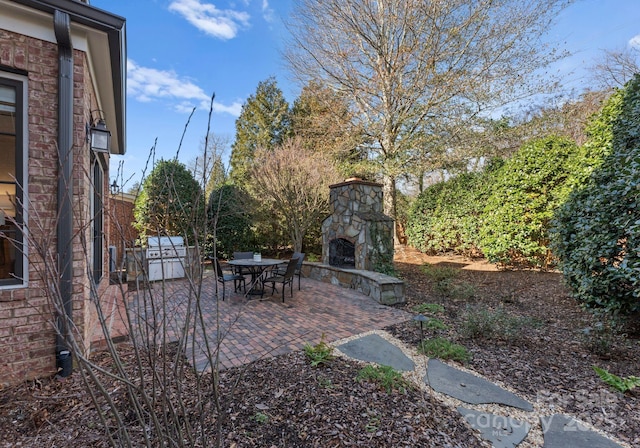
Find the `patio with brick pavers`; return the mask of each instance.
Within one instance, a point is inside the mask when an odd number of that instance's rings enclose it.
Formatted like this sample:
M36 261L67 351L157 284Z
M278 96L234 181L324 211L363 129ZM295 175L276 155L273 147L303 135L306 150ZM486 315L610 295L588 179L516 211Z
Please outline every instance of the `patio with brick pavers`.
M190 318L188 349L187 355L198 370L206 370L209 366L205 333L212 353L219 342L219 361L221 369L239 366L261 358L274 356L302 349L305 343L316 344L324 335L326 343L352 336L363 332L381 328L410 319L412 315L399 309L382 305L357 291L330 284L303 278L300 291L294 286L293 299L286 290L284 304L278 291L273 296L266 294L262 299L233 292L233 287L227 286L225 301L221 301L222 289L212 272L208 271L203 277L200 305L202 318L194 320L197 303L187 280L176 280L163 283L152 283L150 288L131 292L131 306L135 315L146 318L146 330L156 330L159 337L164 327L169 341L177 340L185 325L185 319ZM155 307L155 313L142 313L144 309L150 310L152 301Z

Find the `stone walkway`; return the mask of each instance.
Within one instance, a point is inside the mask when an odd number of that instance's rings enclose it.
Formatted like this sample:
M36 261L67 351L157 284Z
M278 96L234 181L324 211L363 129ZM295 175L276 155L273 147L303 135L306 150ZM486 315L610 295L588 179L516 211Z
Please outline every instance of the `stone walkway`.
M548 409L538 408L515 394L473 373L461 369L435 359L430 359L413 353L398 340L383 332L358 335L343 342L338 341L334 345L338 352L350 358L392 367L396 370L404 372L422 387L439 397L445 403L456 408L469 425L478 431L481 437L496 448L510 448L518 446L529 437L529 446L542 446L546 448L610 448L623 446L613 441L569 416L551 413ZM541 435L530 434L535 427Z

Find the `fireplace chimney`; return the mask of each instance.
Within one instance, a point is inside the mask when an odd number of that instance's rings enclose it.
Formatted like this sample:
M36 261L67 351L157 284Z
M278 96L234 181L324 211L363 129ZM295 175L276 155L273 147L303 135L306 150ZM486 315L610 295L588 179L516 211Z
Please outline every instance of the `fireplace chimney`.
M382 185L357 178L350 178L341 183L330 186L330 211L331 215L324 220L322 226L323 250L323 263L339 267L363 270L380 271L385 270L385 265L392 264L393 258L393 234L394 224L393 219L383 214L383 198Z

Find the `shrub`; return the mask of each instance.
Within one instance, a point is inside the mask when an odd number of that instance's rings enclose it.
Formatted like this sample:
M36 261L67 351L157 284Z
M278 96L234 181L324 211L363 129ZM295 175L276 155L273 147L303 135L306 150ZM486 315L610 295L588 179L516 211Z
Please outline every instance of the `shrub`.
M421 266L422 271L432 282L438 282L451 279L457 277L459 273L459 269L449 266L437 266L426 263Z
M594 168L584 185L574 190L566 202L555 214L551 230L552 246L559 259L564 276L575 298L588 308L600 309L613 314L629 314L640 310L640 123L640 75L636 75L621 91L610 98L592 129L590 146L602 145L599 152L595 149L591 152ZM601 163L597 163L599 153L604 156Z
M465 255L475 255L477 251L478 220L484 206L485 199L489 190L488 186L491 181L491 171L487 170L483 172L462 174L447 181L432 185L422 192L411 205L408 215L406 232L408 244L423 252L431 254L441 253L449 251Z
M454 343L444 338L438 337L432 339L428 339L422 342L419 347L419 351L430 357L446 360L452 360L464 363L470 361L471 357L467 350L464 346Z
M445 297L455 300L460 301L460 300L465 301L470 299L476 295L476 286L466 281L455 281L452 279L446 279L438 282L434 287L434 291Z
M387 393L391 393L394 389L404 393L411 388L411 384L402 375L402 374L391 367L383 365L379 366L368 365L359 371L356 380L360 381L364 380L373 382L380 385Z
M224 185L212 191L208 199L207 210L210 234L207 243L207 252L213 254L213 238L215 233L216 248L218 256L225 258L230 258L234 251L241 251L256 245L252 229L252 217L248 210L252 209L248 195L242 188L231 185Z
M312 366L315 367L319 366L321 364L327 364L334 359L333 348L324 341L325 335L323 334L321 338L320 342L315 345L305 344L303 348L305 354L310 361Z
M143 188L136 200L134 209L135 221L134 225L143 240L150 236L157 236L180 235L186 238L186 243L190 245L196 244L196 239L202 236L201 232L204 228L204 202L202 189L189 170L181 163L176 160L159 160L143 183Z
M551 267L553 263L548 243L548 227L554 212L565 200L568 195L568 180L572 173L578 151L578 146L567 138L553 137L533 141L525 145L497 171L492 193L488 198L480 231L480 246L484 254L490 261L506 267Z
M581 339L584 346L591 352L596 355L604 358L609 357L617 344L622 339L624 339L624 334L620 334L618 330L620 323L607 314L596 311L593 313L595 320L591 326L582 329Z
M462 337L478 339L487 339L520 340L527 328L539 327L540 323L532 318L515 316L511 315L502 309L499 309L494 311L483 308L477 309L468 309L465 314L462 321L461 333Z

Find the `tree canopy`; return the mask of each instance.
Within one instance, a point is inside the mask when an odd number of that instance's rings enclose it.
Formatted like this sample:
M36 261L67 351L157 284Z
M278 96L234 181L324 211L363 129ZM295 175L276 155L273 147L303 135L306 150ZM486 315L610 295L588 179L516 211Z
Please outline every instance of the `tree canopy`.
M366 168L362 167L365 157L361 145L363 137L361 130L354 126L353 115L346 98L335 91L315 81L311 82L304 86L300 94L293 104L291 111L291 133L300 139L301 144L314 151L322 152L335 161L344 175L348 177L356 173L362 175Z
M188 244L195 244L196 238L200 238L204 222L204 202L200 186L191 173L184 165L176 160L159 160L143 183L143 188L136 200L134 212L135 224L142 238L153 236L168 236L179 235L185 237Z
M272 148L283 142L290 132L290 116L289 105L282 92L278 87L275 78L270 78L259 83L255 94L250 96L244 104L240 115L236 121L236 135L230 158L230 178L236 185L244 185L248 168L252 161L257 147Z
M295 251L301 252L303 240L307 232L315 227L319 228L322 220L328 213L329 205L329 185L338 181L338 175L326 154L304 147L300 138L287 140L273 149L259 148L255 156L248 187L254 195L260 197L265 208L270 210L272 219L282 222Z
M567 3L563 0L542 0L534 2L455 0L439 2L425 2L421 0L330 0L324 1L300 0L289 23L291 41L286 56L293 73L305 81L320 80L349 100L357 124L363 128L370 160L377 165L377 172L383 181L385 197L385 213L395 218L396 179L429 160L430 142L439 135L440 129L477 116L483 112L542 91L550 85L548 76L535 78L542 68L560 56L541 40L550 23Z

